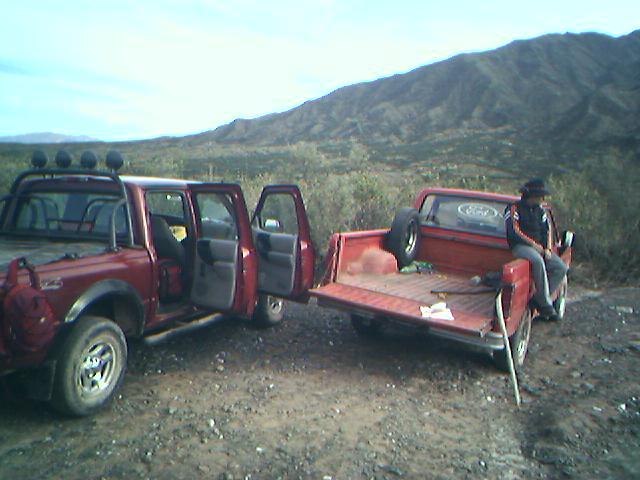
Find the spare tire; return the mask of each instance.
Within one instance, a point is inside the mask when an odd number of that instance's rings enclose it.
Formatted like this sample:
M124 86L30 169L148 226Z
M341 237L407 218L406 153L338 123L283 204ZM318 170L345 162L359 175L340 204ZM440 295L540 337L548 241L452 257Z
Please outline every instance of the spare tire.
M395 216L389 233L387 239L387 248L395 255L400 269L411 264L416 257L419 249L420 238L419 219L419 212L414 208L406 207L398 210Z

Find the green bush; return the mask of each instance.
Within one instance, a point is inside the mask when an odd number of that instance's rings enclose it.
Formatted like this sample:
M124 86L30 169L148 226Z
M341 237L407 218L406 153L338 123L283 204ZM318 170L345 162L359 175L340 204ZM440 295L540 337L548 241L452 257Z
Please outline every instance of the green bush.
M503 164L456 151L445 153L428 144L418 152L425 159L411 163L397 156L400 147L387 151L381 147L373 154L371 148L358 143L315 146L309 143L277 147L246 147L202 142L184 148L181 144L161 143L154 144L93 145L101 159L109 148L120 148L128 162L125 172L164 177L184 177L207 181L239 182L244 190L250 215L264 185L275 183L296 183L302 190L318 252L324 253L329 236L334 232L389 227L397 208L412 205L415 195L428 185L514 193L533 167L540 169L533 174L546 176L549 171L556 172L548 178L554 194L550 200L556 210L560 225L577 233L575 257L584 281L592 284L598 281L627 282L640 279L640 165L634 154L611 151L596 154L573 165L571 171L547 170L547 163L529 157ZM12 146L0 151L0 185L5 193L16 174L26 168L32 150L32 146ZM77 157L85 145L66 145ZM51 158L58 146L46 146Z
M601 280L625 283L640 278L640 196L638 189L640 182L640 168L632 163L609 160L609 161L587 165L584 171L551 178L551 183L554 193L553 200L562 224L577 233L575 253L578 260L584 262L590 267L587 280L594 282Z

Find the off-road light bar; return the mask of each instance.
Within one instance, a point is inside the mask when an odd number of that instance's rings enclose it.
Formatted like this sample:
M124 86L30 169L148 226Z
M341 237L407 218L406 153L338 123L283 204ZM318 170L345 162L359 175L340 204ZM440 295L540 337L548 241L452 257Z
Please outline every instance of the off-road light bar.
M45 167L48 162L48 156L43 150L37 150L32 153L31 163L34 168L41 169Z
M81 163L82 168L89 169L95 169L98 162L98 158L94 152L89 150L82 153L80 160L80 165Z
M67 168L71 165L72 161L72 157L68 152L64 150L61 150L56 153L55 157L55 161L56 165L60 168Z

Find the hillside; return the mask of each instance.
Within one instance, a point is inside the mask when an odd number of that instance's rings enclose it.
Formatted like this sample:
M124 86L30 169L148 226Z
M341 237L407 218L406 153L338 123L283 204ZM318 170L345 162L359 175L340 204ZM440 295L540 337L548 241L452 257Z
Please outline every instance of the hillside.
M617 38L591 33L580 34L548 35L530 40L517 41L493 51L462 55L400 75L342 88L322 98L308 102L290 111L251 120L238 120L200 136L217 142L267 145L354 139L367 143L388 142L413 143L423 141L436 134L452 130L490 131L496 129L511 129L534 138L549 137L556 141L579 140L587 136L596 142L615 138L640 138L640 29L630 34Z

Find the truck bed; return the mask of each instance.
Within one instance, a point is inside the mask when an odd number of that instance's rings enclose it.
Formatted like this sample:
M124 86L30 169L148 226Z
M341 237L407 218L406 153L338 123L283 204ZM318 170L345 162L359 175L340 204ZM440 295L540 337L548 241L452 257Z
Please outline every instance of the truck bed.
M481 289L470 284L468 275L441 272L429 273L394 273L374 273L342 274L337 282L330 283L312 290L311 295L317 298L320 304L375 315L383 314L412 323L454 332L482 337L491 329L494 309L495 294L491 292L479 294L448 294L442 299L430 290L456 290L469 291ZM420 306L428 306L444 301L452 312L454 320L446 320L422 317Z

